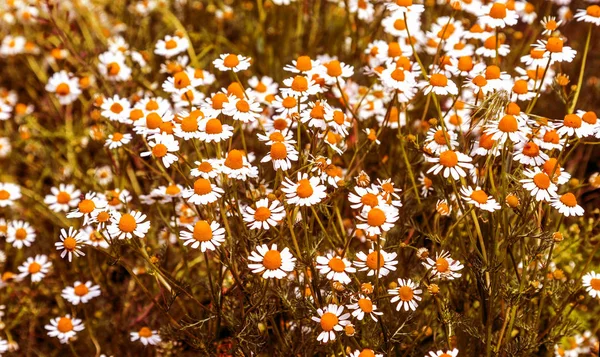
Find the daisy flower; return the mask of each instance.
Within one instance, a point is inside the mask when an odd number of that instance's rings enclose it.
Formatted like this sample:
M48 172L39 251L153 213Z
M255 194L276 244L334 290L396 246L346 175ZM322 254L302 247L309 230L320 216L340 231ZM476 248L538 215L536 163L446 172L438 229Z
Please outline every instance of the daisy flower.
M591 23L597 26L600 26L600 6L595 4L589 6L585 9L578 9L574 17L577 21L581 21Z
M466 177L465 169L469 169L473 168L472 162L472 158L458 151L448 150L439 154L439 157L429 158L430 163L431 162L436 164L428 170L427 173L432 173L436 175L441 172L444 178L452 177L455 181L462 177Z
M433 278L445 280L452 280L461 277L462 275L459 271L463 269L464 266L458 261L451 258L449 252L442 251L441 253L436 253L436 261L428 257L422 264L430 271L430 276Z
M70 339L76 336L77 332L84 330L84 325L81 319L72 318L69 314L62 317L57 317L50 320L50 324L45 325L45 329L48 330L48 336L53 337L57 337L62 344L68 343Z
M101 115L109 120L128 124L132 122L127 116L130 112L130 105L129 101L125 98L121 98L117 95L114 95L113 98L107 98L102 102L101 109Z
M244 56L226 53L219 56L221 57L214 60L213 63L214 66L221 71L227 71L231 70L237 72L245 70L250 67L250 58L244 57Z
M336 281L345 284L349 284L351 280L347 273L355 273L356 269L352 265L350 261L345 258L338 257L335 253L329 253L324 256L318 256L316 259L316 268L319 270L320 274L325 275L328 280Z
M210 119L201 121L201 125L200 140L208 143L213 142L218 143L226 140L232 137L234 129L231 125L224 124L217 118L212 118Z
M45 90L56 95L60 104L63 105L67 105L73 103L78 97L81 93L78 78L73 76L65 71L56 72L52 76L48 81L47 85L45 86Z
M126 64L124 55L120 52L114 52L108 51L103 53L98 56L99 63L98 64L98 69L101 74L110 81L126 81L131 79L132 69Z
M264 198L256 201L256 210L249 206L246 207L245 212L243 212L243 218L250 229L262 229L266 230L277 225L285 218L286 214L284 208L278 200L274 200L269 204L269 198Z
M430 152L434 154L438 154L449 149L448 141L450 143L450 147L454 147L458 146L457 135L456 133L449 131L444 132L443 128L436 128L432 127L428 132L425 140L426 144L425 147L430 150Z
M297 182L295 183L287 177L285 179L282 183L283 188L280 190L286 194L286 201L288 204L292 204L300 206L312 206L319 203L327 196L326 191L326 186L322 185L319 177L309 177L307 173L298 172L297 177Z
M128 213L123 213L115 211L110 219L110 224L107 228L108 233L112 239L130 239L136 236L143 239L150 228L150 221L145 221L147 217L146 215L138 211L131 211Z
M262 109L259 103L251 99L241 98L233 98L229 101L223 104L223 113L230 116L235 120L240 121L246 123L252 122L258 119L261 115Z
M203 84L203 78L196 78L194 68L189 67L184 70L173 74L174 75L169 77L162 84L162 88L165 92L169 93L173 93L182 96L182 99L189 101L192 99L186 93Z
M486 125L485 134L492 135L491 139L498 142L498 144L503 144L509 139L514 143L519 143L527 141L527 134L531 134L531 130L522 116L507 114L491 122Z
M549 158L548 155L541 151L538 145L532 141L522 144L522 148L515 151L513 158L520 163L524 165L535 166L543 165Z
M583 216L585 210L578 204L576 196L572 193L569 192L551 199L551 205L555 208L562 214L567 217L572 216Z
M358 268L359 271L368 271L368 276L373 276L378 269L379 271L379 278L388 275L390 271L395 271L398 261L394 259L398 256L396 252L388 253L383 250L379 250L379 254L374 249L369 249L368 255L361 251L355 257L359 260L354 261L354 265Z
M75 210L73 210L66 215L67 218L79 218L83 217L83 226L87 225L97 213L101 210L105 208L107 204L106 200L102 197L98 196L95 192L88 192L83 199L79 201Z
M586 289L586 290L592 298L600 298L600 275L593 271L592 271L582 276L582 284Z
M139 340L144 346L151 345L156 345L162 341L158 332L147 327L142 327L139 331L130 333L130 338L132 342Z
M403 307L404 311L409 311L409 309L415 311L418 305L418 301L420 301L423 299L419 296L422 292L422 289L418 289L419 285L415 282L410 279L405 280L400 278L398 280L398 287L392 289L388 289L388 294L395 296L389 301L392 303L399 302L395 310L400 311Z
M324 309L319 308L317 311L318 317L311 317L312 320L320 324L322 331L317 337L317 341L324 343L335 340L336 336L335 332L340 332L344 330L344 326L348 325L351 322L347 319L350 317L350 313L343 313L344 309L343 305L328 304Z
M69 227L69 230L61 229L60 237L60 242L56 242L55 245L57 250L62 250L61 259L68 255L69 262L72 262L72 255L79 256L86 256L80 249L82 244L86 243L87 237L84 233L77 230L72 227Z
M52 266L52 263L48 261L48 257L45 255L41 255L39 254L34 257L29 257L22 265L18 267L20 273L18 277L20 280L30 275L31 279L32 284L33 283L41 281L49 271Z
M265 243L264 245L257 246L248 258L252 263L247 264L254 274L262 273L262 278L267 279L272 278L281 279L294 270L296 258L294 258L287 247L281 251L277 250L277 244L272 244L270 249Z
M188 188L182 192L182 196L187 199L189 203L199 205L206 205L214 202L218 200L224 192L224 190L211 183L209 180L201 177L194 181L193 188Z
M213 178L217 177L220 173L220 164L219 160L215 159L205 159L201 161L196 161L193 163L197 166L195 168L191 169L190 174L194 177L201 177L207 179Z
M549 158L542 166L542 171L548 175L548 177L551 177L551 181L556 184L559 185L567 183L572 176L562 168L558 163L557 158Z
M68 184L70 185L60 184L58 188L54 187L51 188L51 194L46 196L43 203L46 203L52 211L57 212L67 212L77 205L79 201L80 191L76 189L74 185Z
M552 16L547 16L542 19L541 23L544 28L542 35L551 36L558 28L562 23L562 21L560 20L556 21L556 17ZM575 18L577 18L577 15L575 15Z
M376 354L372 349L364 348L366 349L358 350L353 351L355 352L350 353L349 357L382 357L385 355L381 354Z
M24 246L29 248L35 240L36 234L33 228L28 222L18 220L16 221L11 221L7 226L6 237L6 243L12 244L12 246L18 249L22 249Z
M297 73L310 72L319 65L319 61L313 60L308 56L299 56L296 60L292 60L292 64L286 64L283 69L288 72Z
M332 85L336 83L336 80L351 77L354 73L354 68L349 65L334 59L322 65L325 70L320 73L325 80L328 85Z
M516 25L518 21L518 16L516 11L512 10L507 7L506 3L499 1L495 1L491 3L482 7L481 12L484 16L480 16L478 20L481 25L493 28L511 26Z
M582 118L582 125L584 128L585 133L586 131L587 136L591 136L595 134L596 138L600 138L600 121L599 121L596 113L592 111L588 111L578 110L576 114Z
M20 186L10 183L4 183L0 182L0 207L5 207L12 206L15 201L21 198L21 193Z
M501 208L497 201L492 197L494 196L489 195L478 186L474 189L469 186L466 186L461 188L462 197L466 202L479 208L487 211L492 212Z
M455 348L452 350L448 350L445 352L441 351L443 350L438 350L437 352L431 351L425 356L423 357L457 357L458 355L459 350Z
M563 40L558 37L550 37L547 41L539 40L533 45L535 49L545 50L544 57L550 59L551 63L558 62L572 62L576 55L577 51L568 46L564 46Z
M560 137L567 135L566 136L570 137L575 135L579 138L587 137L594 133L594 128L587 125L583 125L584 122L580 116L576 114L567 114L564 118L562 123L558 124L557 133Z
M555 197L557 193L557 187L552 181L549 176L538 167L534 167L533 169L527 169L522 172L526 177L525 179L521 179L520 182L523 183L523 187L530 192L531 196L535 197L536 201L544 201L548 202L551 201L551 198Z
M293 147L280 142L276 142L271 145L270 151L261 161L262 163L272 161L274 169L277 170L282 169L280 170L286 171L290 169L292 165L292 161L298 161L298 153Z
M363 208L359 216L357 218L364 223L357 224L357 228L366 232L370 235L378 235L388 231L394 227L395 223L399 218L397 209L386 204L382 204L374 207L363 207Z
M302 75L297 75L297 76L288 78L283 80L284 85L290 88L284 88L280 89L281 93L285 95L297 97L303 97L311 95L315 95L321 91L321 86L312 79Z
M178 36L174 36L166 35L164 39L158 40L155 47L154 53L158 55L163 56L166 58L170 58L179 54L187 50L189 46L189 41L186 39Z
M85 304L92 299L101 295L100 286L96 285L93 285L92 281L88 281L84 283L76 281L73 286L69 286L65 287L62 291L62 297L74 305L77 305L81 303Z
M420 4L414 4L412 0L397 0L387 4L387 9L395 15L399 13L400 14L408 13L417 15L425 11L424 5Z
M128 133L122 134L124 133L117 132L113 132L115 133L110 134L108 138L105 142L105 146L112 150L120 147L129 143L132 139L132 135Z
M169 168L173 163L178 161L178 156L172 153L178 152L180 148L178 142L173 135L163 133L153 135L148 142L148 145L151 149L151 151L143 152L139 155L142 157L152 156L158 160L160 159L165 167L165 168Z
M447 94L458 95L458 88L455 83L447 78L444 74L438 73L434 73L429 77L429 81L420 83L423 88L423 93L426 95L432 92L438 95L449 95Z
M422 172L421 171L419 178L419 182L421 186L421 195L426 198L427 197L434 191L433 185L433 181Z
M232 179L236 179L244 181L248 178L254 178L258 177L258 169L251 165L246 154L240 150L233 149L229 151L226 157L222 162L221 166L221 170L228 178Z
M199 246L202 253L208 250L213 251L225 241L225 229L220 226L218 222L215 221L209 222L205 220L199 220L193 225L188 225L186 230L180 232L180 237L183 241L184 246L190 245L194 249L198 249Z
M358 300L354 303L346 306L349 310L353 310L351 315L355 317L359 320L363 320L365 314L369 314L373 321L377 322L377 317L384 313L380 311L377 311L377 307L369 297L363 295L359 295Z

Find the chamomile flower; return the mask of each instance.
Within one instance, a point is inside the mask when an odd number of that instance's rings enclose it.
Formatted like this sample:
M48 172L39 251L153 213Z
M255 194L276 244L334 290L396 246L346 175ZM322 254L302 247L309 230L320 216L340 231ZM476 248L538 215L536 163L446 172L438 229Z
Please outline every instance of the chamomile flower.
M285 88L279 89L283 95L298 97L305 97L311 95L315 95L321 91L321 86L312 79L302 75L298 75L286 79L282 82L289 88Z
M597 26L600 26L600 6L595 4L589 6L585 9L578 9L574 17L578 21L588 22Z
M387 9L395 15L398 14L405 14L403 13L414 15L418 15L424 11L424 5L420 4L416 4L411 0L397 0L387 4Z
M88 192L83 199L78 202L76 209L68 213L66 217L69 218L78 218L83 217L83 225L87 225L87 224L94 216L97 213L107 205L106 200L102 197L98 196L95 192Z
M501 1L495 1L491 3L482 7L481 12L483 16L479 17L479 23L483 26L487 26L491 28L503 28L507 26L511 26L516 25L518 21L518 17L517 13L513 10L509 9L505 3Z
M339 80L345 78L351 77L354 73L354 68L349 65L334 59L321 65L325 68L324 69L321 74L325 81L329 85L334 85Z
M196 249L200 248L202 252L209 250L213 251L225 241L225 229L220 226L218 222L214 221L210 222L205 220L199 220L193 225L188 225L186 230L182 230L180 233L180 237L183 241L184 246L191 246L191 248Z
M568 46L564 46L563 39L558 37L551 37L546 41L542 40L538 40L536 44L533 45L533 47L540 50L544 50L544 57L549 58L551 63L558 62L572 62L576 55L577 51Z
M160 336L156 330L152 330L147 327L143 327L136 332L130 332L130 338L132 342L139 341L145 346L152 345L158 345L162 341Z
M324 343L335 340L336 338L336 332L340 332L344 330L344 326L350 324L349 318L351 313L344 313L344 306L342 305L329 304L326 307L317 309L318 317L311 317L312 320L320 324L322 331L317 337L317 341Z
M70 339L76 336L77 332L84 330L84 325L81 319L71 318L71 315L68 314L62 317L57 317L50 320L50 324L45 325L45 329L48 330L48 336L53 337L57 337L62 344L68 343Z
M527 134L531 133L531 129L527 125L523 117L519 115L506 114L502 116L486 125L485 133L491 135L492 135L491 139L498 142L498 144L503 144L509 139L514 143L519 143L527 141Z
M78 78L73 76L65 71L61 71L53 74L50 78L45 88L49 92L54 93L58 99L59 103L62 105L67 105L72 103L78 98L81 93Z
M88 281L84 283L77 281L72 286L68 286L63 289L61 294L63 298L70 302L71 304L76 305L81 304L79 303L85 304L94 298L101 295L100 286L96 285L93 285L92 281Z
M423 94L427 95L432 92L438 95L447 95L449 94L454 95L458 95L458 88L454 82L441 73L434 73L429 77L429 81L420 84L423 88Z
M362 223L357 224L357 228L366 232L370 235L378 235L388 231L394 227L395 223L399 218L397 209L395 207L383 204L373 207L364 206L359 216L357 217Z
M246 207L245 212L243 212L243 218L250 229L262 229L267 230L271 227L274 227L285 218L286 214L285 209L278 200L274 200L269 204L269 198L264 198L257 201L255 205L256 209L249 206Z
M254 101L253 99L232 97L234 98L223 104L223 113L230 116L235 120L245 123L256 121L260 117L262 109L259 102Z
M192 188L188 188L182 192L182 196L187 199L189 203L199 205L206 205L214 202L218 200L225 191L213 184L207 179L201 177L195 180Z
M445 352L441 350L435 351L437 352L431 351L427 354L429 355L423 356L425 357L457 357L458 355L459 350L455 348L452 350L446 350Z
M252 273L258 274L262 273L262 277L265 279L273 278L282 279L290 272L294 270L296 258L294 258L287 247L280 251L277 248L277 244L272 244L270 248L265 244L257 246L248 258L252 263L248 263L248 268L252 270Z
M530 141L521 146L521 148L516 150L513 157L515 161L517 161L522 164L527 165L533 166L537 166L541 165L549 159L548 155L541 151L538 145L534 142Z
M108 138L105 142L105 146L112 150L120 147L129 143L132 139L132 135L128 133L125 133L115 132L111 134L110 134Z
M193 163L197 166L190 170L190 174L194 177L199 177L207 179L216 178L220 173L220 163L218 159L205 159L201 161L196 161Z
M589 295L593 298L600 298L600 275L593 271L592 271L582 276L582 284L586 289Z
M14 220L7 224L6 238L6 243L12 244L12 246L18 249L22 249L24 247L30 247L35 240L36 239L36 235L35 231L28 222L18 220Z
M378 254L376 250L370 249L368 254L366 254L362 251L356 254L357 260L353 261L356 268L360 271L368 271L367 276L373 276L378 269L380 278L387 275L392 271L395 271L398 263L396 259L397 253L394 252L388 253L380 249Z
M41 254L39 254L34 257L29 257L22 265L18 267L20 273L18 277L19 279L23 279L28 276L30 276L32 284L41 281L50 270L52 263L48 261L48 256Z
M377 316L381 316L384 312L377 311L377 307L369 297L363 295L359 295L355 303L346 306L349 310L353 310L351 315L355 317L359 320L363 320L365 314L367 314L371 317L373 321L377 322Z
M446 131L441 128L432 127L427 133L427 136L425 140L426 144L425 147L433 154L438 154L449 149L448 141L450 143L450 147L454 147L458 146L457 135L455 132L450 131Z
M173 153L178 152L180 148L178 142L173 135L164 133L153 135L148 142L148 147L149 145L151 151L143 152L139 155L142 157L152 156L156 159L162 161L163 165L168 169L174 162L178 161L178 156Z
M392 289L388 289L388 294L393 296L389 303L393 303L399 302L396 308L397 312L404 308L404 311L408 311L410 310L415 311L418 305L418 302L423 299L419 296L422 292L418 284L410 279L403 279L399 278L398 281L397 287Z
M285 179L282 183L283 187L281 190L286 194L286 203L301 206L312 206L321 202L327 195L325 186L321 184L319 177L310 177L305 173L298 172L297 177L297 182L295 183L287 177Z
M225 53L227 54L221 54L218 58L213 61L214 66L221 71L230 71L237 72L245 70L250 67L250 58L245 57L240 55Z
M578 204L576 196L572 193L569 192L562 195L555 197L551 199L551 205L555 208L562 214L567 217L572 216L583 216L585 210Z
M381 357L385 356L382 354L376 353L371 349L365 348L361 350L355 350L354 352L350 353L349 357Z
M114 52L108 51L103 53L98 56L99 63L98 64L98 70L104 77L110 81L126 81L131 79L132 69L126 64L124 55L120 52Z
M15 201L21 198L21 193L20 186L12 183L6 183L0 182L0 207L5 207L12 206Z
M462 275L459 271L463 269L464 266L458 261L451 258L449 252L444 251L436 253L436 259L428 258L421 263L430 271L430 277L443 280L452 280L461 277Z
M62 250L61 259L68 255L68 261L71 262L73 255L78 256L85 256L85 254L79 249L86 243L87 237L84 233L77 230L72 227L69 227L69 230L62 229L59 237L60 241L55 243L56 249L58 250Z
M474 189L469 186L465 186L460 189L462 197L466 202L479 208L487 211L492 212L500 209L501 207L498 203L493 197L489 195L478 186Z
M111 98L107 98L102 102L101 109L101 115L109 120L124 123L129 123L133 122L126 116L130 111L130 105L129 101L125 98L121 98L117 95L115 95Z
M139 211L131 211L128 213L124 213L113 211L110 220L110 224L107 228L108 233L112 239L130 239L134 236L143 239L150 228L150 221L146 221L147 216Z
M292 161L298 161L298 153L293 147L280 142L275 142L270 146L270 151L261 161L262 163L272 161L274 170L280 170L286 171L290 169L292 165Z
M178 36L174 36L166 35L164 39L158 40L155 47L154 53L158 55L163 56L168 59L181 53L187 50L189 46L189 41L186 39Z
M221 172L231 179L235 179L244 181L248 178L254 178L258 177L258 169L250 163L248 156L244 152L240 150L233 149L228 152L226 158L222 161L221 168Z
M68 184L69 185L61 184L57 187L51 187L51 194L46 196L44 199L44 203L48 205L50 209L56 212L68 212L71 208L76 207L79 201L80 191L76 189L74 185Z
M557 133L560 137L565 136L565 135L569 137L575 136L579 138L586 137L594 133L594 129L587 125L584 125L583 119L579 115L575 114L567 114L564 118L562 123L558 124Z
M533 169L527 169L522 172L527 177L520 180L526 190L530 191L531 196L535 197L536 201L543 201L550 202L552 198L556 196L557 192L557 187L552 181L549 176L538 167L534 167Z
M438 157L429 158L430 163L431 162L435 164L427 172L436 175L441 172L444 178L452 177L455 181L462 177L466 177L465 169L470 169L473 167L472 163L472 158L458 151L451 150L447 150L440 153Z
M344 284L348 284L352 281L347 273L355 273L356 269L353 267L351 262L345 258L340 257L333 253L329 253L324 256L318 256L316 259L316 268L319 270L320 274L325 275L328 280L336 281Z
M227 124L222 124L221 120L217 118L211 118L200 121L200 140L207 143L213 142L218 143L227 140L233 136L234 128Z

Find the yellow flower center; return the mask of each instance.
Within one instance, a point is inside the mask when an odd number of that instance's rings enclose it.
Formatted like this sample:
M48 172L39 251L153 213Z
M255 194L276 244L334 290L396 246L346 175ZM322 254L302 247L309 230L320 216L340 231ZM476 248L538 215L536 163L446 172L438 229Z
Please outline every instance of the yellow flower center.
M208 194L212 192L212 186L209 180L202 178L198 178L194 183L194 193L198 195L204 195Z
M371 313L373 310L373 304L371 300L370 299L362 298L358 300L358 302L359 308L366 313Z
M448 150L441 153L439 159L441 161L439 161L442 166L449 167L453 167L457 165L458 163L458 157L457 155L454 151Z
M471 193L470 198L477 202L481 204L483 204L487 203L488 199L488 195L482 190L476 190Z
M380 268L384 266L385 262L385 260L382 254L378 253L377 251L373 251L367 255L366 264L369 268L375 270L379 267ZM378 261L378 257L379 259L379 264Z
M205 220L199 220L201 221L196 222L193 232L193 238L198 241L205 242L210 241L213 237L213 233L209 223Z
M65 333L73 330L73 326L72 321L70 318L65 317L61 317L58 322L57 327L58 331L62 333Z
M328 265L334 272L336 272L340 273L345 271L346 266L343 260L339 258L335 257L329 260Z
M269 251L265 253L263 260L263 266L268 269L271 270L275 270L281 267L282 263L282 260L280 252L276 250L269 250Z
M74 294L80 297L84 296L88 294L89 290L85 284L80 284L74 287Z
M137 225L137 223L135 219L131 214L127 213L126 213L121 216L121 217L118 224L119 229L123 232L127 233L131 233L136 229Z
M560 202L569 207L575 207L577 206L577 202L576 198L574 194L569 192L565 194L560 197Z
M233 68L237 66L239 64L239 60L237 55L232 54L228 54L223 61L224 66L229 68Z
M550 187L550 179L547 174L543 173L538 173L533 177L533 181L536 186L541 189L546 189Z
M161 143L157 143L152 149L152 154L156 157L160 158L165 156L167 153L168 151L167 146Z
M323 330L327 332L332 331L334 327L338 324L338 318L335 314L330 312L327 312L322 315L320 320L320 324Z
M225 161L224 165L230 168L230 169L237 170L242 168L243 166L243 158L244 156L242 151L233 149L229 152Z
M449 269L449 264L448 260L442 257L441 257L436 260L436 270L439 272L444 273L448 271Z
M314 191L312 186L309 180L307 179L302 179L298 182L298 186L296 190L297 195L301 198L306 198L310 197L313 193Z
M410 301L413 299L414 293L412 288L408 286L402 286L398 288L398 294L401 300L404 301Z

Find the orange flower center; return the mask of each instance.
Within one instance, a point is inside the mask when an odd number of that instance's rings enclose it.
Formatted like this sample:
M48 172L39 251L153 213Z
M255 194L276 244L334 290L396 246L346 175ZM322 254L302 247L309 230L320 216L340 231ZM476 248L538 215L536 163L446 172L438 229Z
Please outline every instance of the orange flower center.
M325 65L327 68L327 74L332 77L336 77L341 75L342 74L342 70L340 62L337 60L333 60L331 61Z
M546 46L546 50L550 52L557 53L558 53L562 52L563 48L563 40L557 37L553 37L549 38L547 43Z
M364 349L359 353L358 357L375 357L375 353L370 349Z
M577 206L577 202L576 198L574 194L569 192L565 194L560 197L560 202L569 207L575 207Z
M236 108L239 112L246 113L250 111L250 107L249 103L245 100L241 99L243 100L239 100L236 104Z
M306 56L299 56L297 59L296 68L300 71L308 71L312 69L312 63L310 57Z
M499 67L494 65L491 65L486 68L485 75L486 79L490 80L491 79L499 79L501 74L500 68Z
M471 193L470 198L477 202L481 204L483 204L487 203L488 199L488 195L482 190L476 190Z
M162 123L162 119L157 113L153 112L152 112L147 115L146 120L146 126L150 129L157 129Z
M361 197L361 203L368 206L373 207L377 206L379 202L378 198L375 194L371 193L367 193Z
M593 17L600 17L600 6L596 5L592 5L586 8L586 14Z
M443 87L447 85L448 81L447 77L442 74L437 73L430 76L430 83L432 86L436 86Z
M40 264L36 262L31 262L33 263L29 264L28 271L30 274L34 274L40 272L42 267L41 266Z
M275 131L269 135L269 139L274 142L281 142L285 140L285 138L282 133L278 131Z
M590 286L595 290L600 291L600 279L593 278L590 282Z
M281 267L282 263L282 260L280 252L276 250L270 250L265 253L263 260L263 266L268 269L271 270L275 270Z
M88 294L89 290L85 284L80 284L74 287L74 291L75 295L82 297Z
M378 208L374 208L369 211L369 212L367 216L367 223L371 226L375 226L377 227L383 225L386 221L386 216L383 210L382 210Z
M223 107L223 103L229 101L227 95L226 95L223 93L216 93L212 98L212 107L215 109L222 109Z
M291 87L294 91L299 92L303 92L307 90L308 88L308 82L305 76L295 76L291 85Z
M57 327L58 331L62 333L65 333L73 330L73 326L72 321L70 318L65 317L61 317L58 322Z
M55 93L62 96L68 95L70 92L70 88L68 84L66 83L60 83L56 88Z
M212 186L209 180L202 178L198 178L194 183L194 193L198 195L204 195L208 194L212 192Z
M122 232L128 233L132 233L136 228L137 227L137 223L135 219L131 214L127 213L126 213L121 216L121 217L118 224L119 228Z
M112 141L114 142L118 142L122 140L124 136L122 136L124 135L118 132L114 132L116 133L113 133Z
M522 151L524 155L531 157L536 157L538 156L540 151L538 145L532 142L529 142L524 146Z
M205 220L201 220L197 222L196 221L193 232L193 238L198 241L205 242L209 241L213 238L213 233L209 223Z
M272 144L270 152L270 155L273 160L282 160L287 158L287 149L285 145L279 142L276 142Z
M296 190L297 195L301 198L306 198L310 197L313 193L314 191L312 186L309 180L307 179L302 179L298 182L298 186Z
M331 331L336 326L338 322L338 318L335 314L330 312L325 312L321 317L320 324L323 330L327 332Z
M182 119L181 125L181 129L185 132L196 132L198 129L198 122L197 117L193 116L190 115Z
M448 135L444 134L443 130L438 130L434 135L434 140L437 144L442 145L446 145L447 143L447 136Z
M142 327L138 332L139 336L141 337L148 338L152 336L153 335L152 330L151 330L147 327Z
M339 258L335 257L329 260L328 265L334 272L338 272L339 273L344 272L346 266L343 260Z
M229 68L233 68L239 64L239 60L237 55L232 54L228 54L223 61L224 66Z
M241 169L243 166L243 158L244 156L242 151L240 150L236 150L234 149L229 152L225 161L224 165L234 170Z
M474 66L473 62L472 57L468 56L463 56L458 59L458 69L462 71L470 71Z
M391 74L392 79L396 80L401 82L405 80L405 77L404 70L400 68L396 68Z
M413 3L413 1L411 0L396 0L396 5L403 7L408 7L412 5Z
M362 298L358 300L358 302L359 308L366 313L371 313L373 310L373 304L371 300L370 299Z
M173 49L177 47L177 42L175 40L171 39L165 42L165 48L168 49Z
M547 174L543 173L538 173L533 177L533 181L536 186L541 189L546 189L550 187L550 179Z
M129 116L132 121L136 121L143 117L143 111L140 109L134 109L130 112Z
M288 109L294 108L297 104L297 102L295 98L293 97L287 97L283 99L282 103L283 107L284 107Z
M401 300L404 301L410 301L413 299L414 293L412 288L408 286L402 286L398 288L398 294Z
M0 200L8 200L10 197L10 193L6 190L0 190Z
M580 128L582 123L582 120L578 115L574 114L567 114L564 118L563 122L565 126L575 128Z
M222 124L220 120L216 118L213 118L207 121L205 128L205 132L208 134L218 134L222 133Z
M442 257L441 257L436 260L436 270L439 272L444 273L448 271L449 269L449 264L448 260Z
M494 3L490 9L489 14L489 16L495 19L503 19L506 17L507 13L507 9L505 4L496 2L497 3Z
M167 145L165 145L161 143L157 143L152 149L152 154L156 157L160 158L165 156L166 155L168 150L166 146Z
M120 103L116 102L111 105L110 110L114 113L118 114L122 112L124 108L123 107Z
M106 68L108 75L113 76L119 74L120 70L120 66L119 64L115 62L110 62L106 67Z
M180 89L184 88L190 85L192 83L191 82L187 74L183 71L179 72L174 75L174 84L175 88Z
M527 81L521 79L516 81L513 87L513 92L515 92L517 94L524 94L528 93L528 88Z
M382 254L378 253L377 251L373 251L367 255L366 264L369 268L375 270L379 267L380 268L384 266L385 262L385 260ZM379 264L378 261L378 256L379 258Z
M23 228L18 228L15 232L15 238L19 240L25 240L27 236L27 231Z
M169 195L175 195L179 194L181 190L180 189L177 185L173 184L171 185L170 185L166 188L165 193Z
M397 30L402 31L406 29L406 24L404 20L402 19L397 19L394 23L394 28Z
M548 131L545 133L543 138L544 142L550 143L557 144L559 143L560 139L555 129L550 131Z
M583 121L591 125L595 125L597 121L597 116L594 112L590 111L584 113L582 117Z
M446 167L453 167L457 165L458 163L458 157L457 155L454 151L448 150L441 153L439 159L440 164Z
M71 197L69 193L62 191L60 191L57 196L56 199L57 199L57 203L62 204L68 204L71 199Z
M267 220L267 219L271 217L271 211L269 208L265 207L258 207L255 212L254 215L255 220L263 222Z
M209 162L205 161L198 166L198 170L205 173L211 172L213 169L212 165Z
M66 250L69 251L73 251L76 249L77 243L76 239L72 237L67 237L63 242L63 244Z
M499 122L498 125L498 129L503 132L516 132L518 129L518 123L516 119L513 115L507 114L509 115L505 115Z

